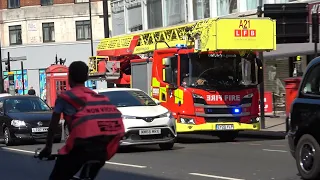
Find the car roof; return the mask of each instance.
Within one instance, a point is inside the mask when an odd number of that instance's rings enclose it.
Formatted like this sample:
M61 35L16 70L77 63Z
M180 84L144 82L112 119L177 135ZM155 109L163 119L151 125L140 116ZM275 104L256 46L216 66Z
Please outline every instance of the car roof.
M40 98L38 96L30 95L12 95L8 96L1 96L3 97L0 96L1 99L8 99L23 98Z
M1 93L0 96L1 97L13 96L11 94L7 93Z
M121 91L142 91L142 90L134 88L105 88L101 89L95 89L94 91L98 93L104 92L108 92Z

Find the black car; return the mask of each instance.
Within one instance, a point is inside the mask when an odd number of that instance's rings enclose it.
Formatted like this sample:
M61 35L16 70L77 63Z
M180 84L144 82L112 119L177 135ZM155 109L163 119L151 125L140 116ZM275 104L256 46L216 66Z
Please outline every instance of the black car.
M297 97L294 101L291 107L290 117L288 119L288 140L291 153L295 159L296 163L299 173L303 179L311 180L320 179L320 109L320 58L318 57L310 62L305 73L301 82Z
M52 114L52 110L43 100L36 96L30 96L10 96L0 97L0 120L1 128L0 135L4 140L4 142L7 146L12 145L17 145L19 142L31 140L45 139L47 135L48 128L51 118ZM55 137L55 142L61 142L61 129L62 127L60 123L59 130Z

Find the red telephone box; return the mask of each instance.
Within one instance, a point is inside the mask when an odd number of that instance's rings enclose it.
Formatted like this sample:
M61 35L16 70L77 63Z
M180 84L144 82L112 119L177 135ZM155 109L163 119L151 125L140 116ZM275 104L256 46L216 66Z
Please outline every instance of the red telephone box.
M68 67L67 67L64 65L52 65L46 69L46 91L47 91L46 95L47 100L47 104L52 107L54 106L57 95L66 90L69 90L70 88L68 81Z

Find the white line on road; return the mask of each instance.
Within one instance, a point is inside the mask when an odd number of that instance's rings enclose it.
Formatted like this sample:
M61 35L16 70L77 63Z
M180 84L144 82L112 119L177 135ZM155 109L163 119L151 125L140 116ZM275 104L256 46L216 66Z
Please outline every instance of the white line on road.
M125 166L129 167L142 168L147 168L147 166L136 165L132 164L119 163L115 162L109 162L107 161L104 163L112 165ZM30 154L34 154L34 152L26 150L12 148L4 147L0 148L2 149L12 151L21 152Z
M278 147L287 147L284 145L271 145L269 146Z
M233 178L229 177L219 176L206 174L194 173L189 173L190 175L199 176L205 177L218 179L229 180L246 180L244 179Z
M262 144L251 143L248 145L259 146Z
M280 152L284 153L289 152L284 150L280 150L266 149L261 149L264 151L276 152Z

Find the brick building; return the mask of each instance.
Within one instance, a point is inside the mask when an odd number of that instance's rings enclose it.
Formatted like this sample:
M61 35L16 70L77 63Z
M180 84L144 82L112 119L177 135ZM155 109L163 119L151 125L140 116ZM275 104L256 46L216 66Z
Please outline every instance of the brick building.
M31 85L36 89L37 94L41 95L45 84L44 77L44 70L54 62L56 54L60 58L66 59L68 64L75 60L81 60L87 62L88 58L91 54L89 10L88 0L0 0L0 38L2 57L4 59L9 51L11 57L17 57L26 56L24 63L25 70L24 72L26 92ZM101 0L92 0L92 34L95 48L99 40L104 39L104 29L103 4ZM15 71L16 86L22 95L21 80L22 72L20 71L20 62L11 62L11 70ZM5 87L9 84L5 79Z

